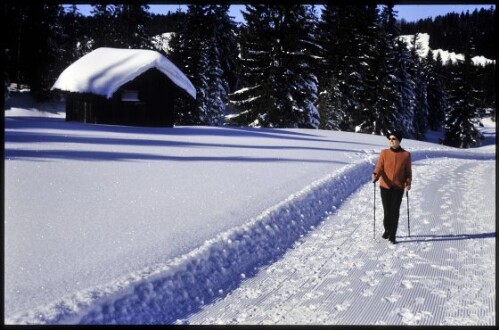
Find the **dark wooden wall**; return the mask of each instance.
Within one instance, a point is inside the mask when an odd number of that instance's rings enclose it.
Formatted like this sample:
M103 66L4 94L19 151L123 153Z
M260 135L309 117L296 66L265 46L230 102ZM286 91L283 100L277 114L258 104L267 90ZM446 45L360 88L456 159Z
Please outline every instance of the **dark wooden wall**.
M71 121L77 121L89 123L95 123L125 125L154 126L173 127L175 120L175 114L174 103L176 97L186 97L177 86L172 83L171 80L158 70L153 68L145 72L133 80L120 87L113 95L110 100L102 96L88 93L68 93L66 96L66 120ZM122 93L127 90L133 90L138 91L139 102L132 102L122 101Z

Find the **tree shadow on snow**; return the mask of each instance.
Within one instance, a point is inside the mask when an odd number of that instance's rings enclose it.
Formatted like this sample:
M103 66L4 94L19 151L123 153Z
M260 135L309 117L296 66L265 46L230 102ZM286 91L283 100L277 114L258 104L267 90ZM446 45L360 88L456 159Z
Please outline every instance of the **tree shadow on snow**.
M491 232L489 233L471 234L435 235L419 235L403 236L399 236L399 238L404 240L400 240L396 243L412 243L444 241L463 240L492 238L496 237L496 232Z
M227 157L207 157L203 154L199 155L195 153L192 157L178 157L163 153L146 154L132 150L125 152L118 152L99 148L106 145L119 146L193 148L198 151L204 148L224 148L266 150L310 150L331 152L355 153L359 151L351 148L332 148L329 144L323 145L306 145L294 144L295 140L332 143L336 141L321 138L320 136L284 130L268 129L223 127L191 127L187 126L176 128L141 127L84 124L75 122L66 122L61 118L11 117L6 119L5 134L5 142L26 145L34 144L31 150L26 148L17 149L8 144L5 149L5 157L12 159L66 159L91 160L112 160L116 161L131 160L223 161L278 162L346 163L332 160L297 158L293 159L274 157L247 157L243 154ZM185 140L177 136L196 136L239 137L247 138L235 143L227 143L232 139ZM36 145L37 143L66 144L78 144L73 150L46 150ZM266 138L265 143L257 143L253 138ZM118 135L106 134L108 133L121 133ZM90 150L85 150L88 145ZM97 135L86 133L98 133ZM292 140L291 144L287 140Z
M279 128L281 129L226 126L189 126L163 127L124 126L118 125L92 124L73 121L68 122L61 118L33 117L7 117L5 121L5 127L6 131L17 130L21 129L25 131L29 129L49 129L56 132L54 135L59 135L67 141L68 137L67 130L83 133L90 132L113 133L129 134L134 138L138 135L143 134L150 135L159 135L164 137L173 136L204 136L262 138L270 138L276 140L282 140L329 143L334 142L340 142L344 143L347 141L336 141L318 134L316 130L310 128L310 133L298 132L291 129ZM348 141L348 144L371 145L376 146L378 145L365 142L356 142ZM61 130L61 135L56 131Z

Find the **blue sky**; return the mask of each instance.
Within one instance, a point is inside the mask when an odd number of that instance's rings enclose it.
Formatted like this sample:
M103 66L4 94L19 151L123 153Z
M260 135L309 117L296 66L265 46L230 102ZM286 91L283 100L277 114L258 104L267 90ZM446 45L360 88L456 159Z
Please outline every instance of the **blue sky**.
M419 5L396 5L395 9L398 13L397 19L404 19L407 21L414 21L430 17L435 17L439 15L444 15L451 12L455 12L459 13L469 11L471 14L475 9L495 7L496 6L491 4L477 5L478 4L470 5L457 4L447 5L440 4L434 5L421 4ZM187 9L185 5L150 5L150 11L154 13L166 13L169 11L174 12L180 8L184 11ZM239 12L244 9L244 5L233 5L231 8L230 15L234 17L237 22L242 21L242 16ZM85 15L89 15L91 9L91 5L79 5L80 12Z

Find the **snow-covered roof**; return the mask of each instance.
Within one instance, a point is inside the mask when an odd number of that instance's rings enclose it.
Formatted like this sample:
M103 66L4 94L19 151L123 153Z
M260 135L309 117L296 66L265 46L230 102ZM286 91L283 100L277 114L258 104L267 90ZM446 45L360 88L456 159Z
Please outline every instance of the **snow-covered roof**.
M175 66L171 61L157 51L138 49L123 49L102 47L95 50L87 54L76 61L63 71L51 89L58 89L71 92L90 93L101 95L110 98L118 88L150 69L155 68L162 72L175 84L184 90L195 99L196 97L196 89L182 71Z

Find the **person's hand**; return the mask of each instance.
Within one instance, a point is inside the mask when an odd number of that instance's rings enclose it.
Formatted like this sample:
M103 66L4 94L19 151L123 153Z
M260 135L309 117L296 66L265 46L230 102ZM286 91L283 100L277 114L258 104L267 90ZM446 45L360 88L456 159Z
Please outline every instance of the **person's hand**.
M411 189L411 185L407 183L405 185L405 189L406 191L410 191Z
M376 174L373 173L372 176L372 182L375 183L377 182L379 178L378 178Z

